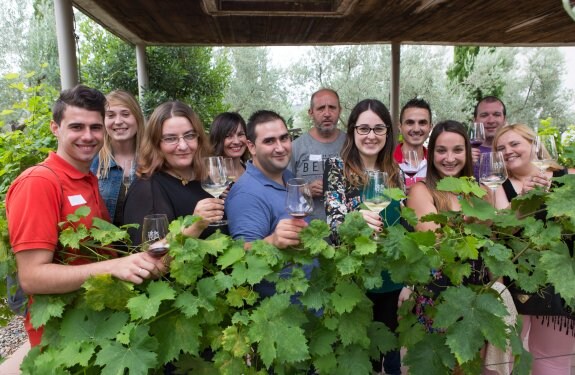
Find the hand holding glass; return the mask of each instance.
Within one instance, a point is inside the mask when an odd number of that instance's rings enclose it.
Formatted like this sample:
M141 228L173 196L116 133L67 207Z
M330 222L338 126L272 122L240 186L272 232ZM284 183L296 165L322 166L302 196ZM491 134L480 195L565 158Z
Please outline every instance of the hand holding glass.
M551 135L538 135L534 141L532 147L532 164L539 168L541 174L543 174L548 167L555 161L557 161L558 157L556 145L554 137Z
M148 253L154 257L159 258L166 254L169 249L168 245L159 241L166 238L166 237L169 232L167 215L163 214L154 214L150 215L145 215L142 226L142 246Z
M387 188L387 181L388 177L387 173L379 171L367 171L367 182L363 190L362 195L363 203L367 206L369 210L378 214L391 203L391 199L384 193ZM378 235L374 233L374 238L378 240Z
M286 187L287 191L286 198L286 209L289 215L296 219L303 219L313 212L313 200L311 192L307 183L303 178L292 178L287 183Z
M204 158L204 165L206 172L206 177L201 182L202 188L216 198L218 198L226 189L228 185L225 167L221 156L214 157L208 157ZM219 226L228 224L226 220L218 220L210 223L209 226Z

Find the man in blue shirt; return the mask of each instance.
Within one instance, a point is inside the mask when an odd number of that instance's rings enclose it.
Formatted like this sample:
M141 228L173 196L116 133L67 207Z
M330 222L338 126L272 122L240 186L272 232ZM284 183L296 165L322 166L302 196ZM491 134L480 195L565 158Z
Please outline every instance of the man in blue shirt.
M308 224L302 219L294 219L289 216L285 208L286 188L286 181L295 176L287 169L291 156L292 142L283 118L278 114L272 111L263 110L255 112L247 121L247 144L253 160L248 162L246 171L233 186L225 201L225 208L230 234L235 239L243 238L246 242L250 242L261 239L281 249L299 244L299 232Z

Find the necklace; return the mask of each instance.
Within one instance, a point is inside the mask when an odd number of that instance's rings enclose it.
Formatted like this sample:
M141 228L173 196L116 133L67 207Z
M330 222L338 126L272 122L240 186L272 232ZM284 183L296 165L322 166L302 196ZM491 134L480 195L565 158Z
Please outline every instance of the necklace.
M183 186L185 186L194 178L190 178L188 179L184 178L178 174L174 172L171 171L167 173L171 175L171 176L176 178L180 181Z

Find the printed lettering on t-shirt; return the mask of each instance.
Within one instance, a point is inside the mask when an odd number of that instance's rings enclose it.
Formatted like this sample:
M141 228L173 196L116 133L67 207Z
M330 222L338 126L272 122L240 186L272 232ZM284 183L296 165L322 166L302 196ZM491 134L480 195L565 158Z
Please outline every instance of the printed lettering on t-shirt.
M79 195L68 196L68 199L71 205L72 206L76 206L86 204L87 202L81 194L77 194Z

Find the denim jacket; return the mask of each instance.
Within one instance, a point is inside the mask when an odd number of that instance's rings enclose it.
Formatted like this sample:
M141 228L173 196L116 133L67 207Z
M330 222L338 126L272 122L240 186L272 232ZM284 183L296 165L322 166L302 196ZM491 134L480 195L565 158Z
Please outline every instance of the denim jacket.
M122 184L123 174L123 169L116 164L115 160L112 159L107 178L102 178L101 175L98 179L99 191L104 200L112 221L115 216L115 211ZM96 176L99 162L99 156L96 156L90 169ZM130 179L132 183L135 178L135 169L134 167L130 173Z

